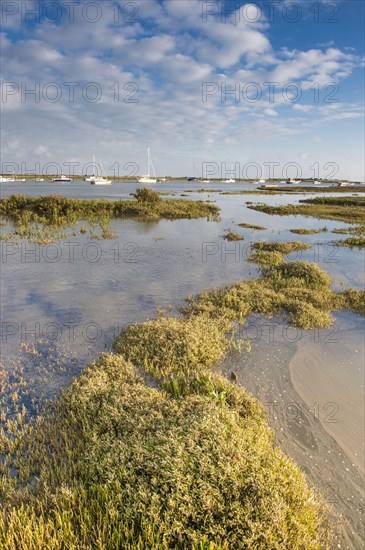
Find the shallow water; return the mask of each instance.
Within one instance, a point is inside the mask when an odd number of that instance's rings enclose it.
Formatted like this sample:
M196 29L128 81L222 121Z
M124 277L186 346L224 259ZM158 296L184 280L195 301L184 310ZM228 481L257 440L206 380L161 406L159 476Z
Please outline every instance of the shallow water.
M286 258L315 261L333 277L335 290L344 287L363 288L364 250L340 247L333 242L347 237L330 233L333 228L346 227L345 223L300 216L270 216L247 208L246 201L274 204L294 203L303 198L303 194L273 195L224 195L208 192L204 193L188 193L188 198L214 201L221 209L221 221L214 222L204 219L149 222L134 220L113 220L110 224L116 236L109 240L91 240L89 236L80 234L80 223L68 239L48 245L1 241L1 314L2 362L9 371L21 363L26 377L36 393L51 397L86 365L104 350L109 350L113 339L125 325L156 316L156 307L169 308L182 303L187 295L258 275L256 265L246 262L251 242L262 240L299 240L313 245L310 250L291 254ZM291 357L298 358L290 370L293 378L290 382L308 410L316 402L319 408L333 401L339 406L341 413L339 426L322 425L342 446L350 461L358 466L364 463L364 387L363 334L360 316L345 314L336 315L335 333L317 334L315 353L308 332L298 339L294 332L281 332L282 348L279 342L273 357L274 342L265 342L263 335L255 343L261 367L255 371L256 380L247 383L250 390L263 401L269 401L278 389L269 382L272 362L285 361L284 378L290 379L288 367ZM1 184L1 198L16 192L34 196L58 193L66 197L119 199L128 199L139 185L135 183L116 183L106 188L92 186L82 181L69 184L39 183L34 182ZM301 440L300 423L295 421L279 426L283 433L281 443L297 438L296 447L288 445L287 450L305 469L308 450ZM151 186L155 190L174 193L177 199L188 189L201 188L202 184L187 182L169 182ZM251 184L204 184L207 189L227 190L256 189ZM289 232L293 228L319 228L328 227L328 232L314 235L296 235ZM222 237L229 229L244 235L244 241L226 242ZM267 230L257 231L236 227L243 222L265 226ZM322 460L329 449L325 446L319 453ZM40 373L48 373L46 381L42 383ZM267 324L267 331L274 330L273 326ZM239 380L245 386L245 375ZM335 339L329 348L328 340ZM341 469L341 460L335 466Z

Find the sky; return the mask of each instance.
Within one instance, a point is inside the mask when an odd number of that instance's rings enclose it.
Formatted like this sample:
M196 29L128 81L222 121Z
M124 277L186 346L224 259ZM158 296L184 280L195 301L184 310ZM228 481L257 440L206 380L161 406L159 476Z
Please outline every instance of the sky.
M93 156L102 163L106 173L122 176L147 173L147 147L149 147L157 175L192 176L194 171L206 177L292 177L364 180L364 2L360 0L280 0L249 3L242 0L229 1L175 0L63 1L1 0L1 172L32 172L78 174L89 173Z

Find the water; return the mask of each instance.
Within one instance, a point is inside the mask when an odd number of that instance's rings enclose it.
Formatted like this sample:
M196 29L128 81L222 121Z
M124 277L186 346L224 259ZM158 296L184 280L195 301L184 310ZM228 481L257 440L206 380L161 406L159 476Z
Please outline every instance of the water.
M262 202L273 204L297 203L304 195L223 195L209 191L205 193L187 193L188 198L214 201L221 209L221 221L214 222L204 219L149 222L127 219L110 222L116 236L109 240L91 240L89 236L80 234L80 223L68 239L50 245L37 245L25 242L13 244L2 241L1 312L2 362L9 371L21 362L26 378L36 394L52 397L88 363L110 348L113 339L124 326L156 316L156 308L173 309L191 294L258 275L256 266L247 262L251 242L262 240L300 240L312 245L311 250L290 254L287 258L315 261L332 276L335 290L344 287L363 288L364 251L339 246L334 242L347 236L331 234L331 229L345 227L345 223L300 216L271 216L248 209L245 202ZM354 314L342 313L336 316L335 342L329 331L316 342L308 342L308 333L294 338L292 333L280 333L282 341L278 343L277 360L273 356L273 342L256 339L251 360L265 366L249 376L246 363L234 365L242 375L241 382L263 401L268 401L280 391L291 391L307 410L316 402L321 407L332 402L340 407L339 425L326 426L314 436L321 439L332 436L341 444L346 460L335 462L339 479L346 477L347 462L356 455L356 466L364 462L364 437L360 427L364 425L363 342L362 319ZM107 187L97 187L81 181L68 184L29 181L25 183L1 184L1 196L5 197L15 192L33 196L55 194L80 198L128 199L139 185L135 183L115 183ZM274 426L283 434L280 443L309 473L310 478L317 484L318 479L308 466L308 450L303 447L299 431L294 446L292 426L284 421ZM204 186L191 182L168 182L151 186L155 190L171 193L171 197L178 198L188 190ZM256 189L250 184L209 183L204 188L229 191ZM293 235L289 228L319 228L328 227L328 232L314 235ZM288 370L291 359L305 348L305 357L313 357L301 374L300 360ZM244 235L244 241L226 242L222 237L230 229ZM338 491L348 494L350 485L358 496L359 480L354 478ZM237 227L242 222L265 226L265 231L254 231ZM269 384L273 359L278 366L281 361L285 366ZM332 448L329 442L318 450L322 461ZM338 508L348 516L352 514L339 501ZM318 372L312 367L316 357L321 359ZM288 388L283 390L281 376L286 377ZM45 383L41 381L43 371L48 373ZM357 518L352 529L359 530Z

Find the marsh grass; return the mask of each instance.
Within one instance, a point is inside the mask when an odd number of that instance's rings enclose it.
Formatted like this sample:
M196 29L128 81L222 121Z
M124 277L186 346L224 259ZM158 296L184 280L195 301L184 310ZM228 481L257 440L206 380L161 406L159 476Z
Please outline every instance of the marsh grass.
M294 234L305 235L320 234L318 233L326 232L328 231L327 227L322 227L324 228L316 229L303 229L305 228L299 229L291 229L290 232Z
M248 259L258 264L261 275L258 280L242 282L226 288L217 289L207 293L203 293L195 298L188 298L188 305L181 310L186 315L208 315L214 318L222 318L235 319L242 323L249 314L262 314L270 317L275 314L288 314L288 323L302 329L321 328L326 328L332 325L334 320L330 312L343 309L348 309L364 315L365 291L350 290L342 292L336 292L330 289L331 279L327 273L319 268L317 264L303 261L284 261L284 255L294 251L298 251L309 246L299 242L275 243L258 242L251 245L252 249L257 250Z
M357 247L364 248L365 246L365 237L350 237L346 239L341 241L336 242L342 246L353 247Z
M352 226L340 229L336 228L331 231L336 234L348 234L360 236L364 236L365 234L365 225L360 225L358 226Z
M224 235L223 238L228 241L240 241L244 240L244 237L241 235L233 231L230 231Z
M365 292L350 290L336 293L330 289L331 279L316 264L284 261L283 254L303 243L281 243L269 249L262 243L252 249L275 258L257 280L246 281L191 297L179 317L160 317L130 326L114 340L114 353L104 354L90 366L33 422L24 423L24 410L17 408L0 432L0 547L9 550L62 550L130 548L149 549L191 548L195 550L265 549L280 550L318 550L330 547L331 539L325 508L320 498L307 484L303 473L274 443L273 433L268 427L262 407L245 389L210 371L227 353L243 350L246 342L239 341L236 329L251 312L268 316L286 311L291 325L307 328L330 325L332 310L348 308L364 314ZM4 381L0 369L0 390Z
M300 215L317 217L318 218L329 219L351 223L365 224L365 197L317 197L310 199L304 199L298 202L303 204L295 205L271 206L261 203L247 206L251 209L273 215L279 215L283 216L292 215Z
M306 484L304 475L274 444L261 407L246 391L205 368L188 370L177 340L177 355L168 369L168 376L160 375L158 385L152 388L148 377L149 367L137 368L121 355L103 354L97 362L87 368L31 428L23 431L18 438L14 461L22 482L5 478L1 485L3 506L0 512L0 546L9 550L52 549L171 548L215 549L235 548L312 549L325 548L330 537L323 518L324 511L316 495ZM149 352L149 338L144 338L137 354L138 358ZM205 341L205 329L198 337ZM20 457L26 453L26 464Z
M136 193L136 200L120 201L72 199L59 196L27 197L23 195L13 195L0 201L0 216L13 223L16 229L13 233L1 238L6 239L13 239L17 237L33 240L38 238L42 240L65 238L61 231L74 226L81 221L88 221L91 227L99 225L101 229L100 238L111 238L115 234L108 229L111 220L117 218L134 218L146 220L151 219L157 220L162 219L193 219L203 217L214 220L218 220L219 207L202 201L184 200L164 200L155 192L149 189L138 189ZM36 237L39 231L44 232L48 237Z
M278 252L285 255L289 254L292 252L305 250L311 248L311 245L306 244L299 241L275 242L260 241L251 244L251 248L258 251L273 252Z
M296 185L292 187L288 186L274 188L279 192L284 192L289 194L308 193L312 194L315 193L349 193L349 187L333 186L326 187L308 186L304 186ZM351 188L351 191L358 193L365 193L365 186L355 186ZM263 189L260 186L259 189Z
M266 230L266 228L265 227L253 224L243 223L239 223L241 224L236 224L240 227L255 230L259 231L260 230Z

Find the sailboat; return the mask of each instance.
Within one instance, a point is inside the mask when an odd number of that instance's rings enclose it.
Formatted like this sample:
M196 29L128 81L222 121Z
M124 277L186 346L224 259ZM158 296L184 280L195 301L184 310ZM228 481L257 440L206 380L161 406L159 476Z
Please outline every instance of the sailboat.
M141 183L148 184L153 183L157 183L157 178L154 169L150 153L150 149L148 147L147 151L148 163L148 171L147 175L144 175L138 178L138 182ZM153 176L155 177L151 177L151 169L152 167Z
M86 179L93 185L109 185L113 182L112 181L106 177L102 162L103 161L100 161L100 165L103 176L92 176Z
M222 183L234 183L237 181L231 177L229 178L225 177L227 178L225 180L221 180ZM232 164L231 171L232 172L234 172L234 168Z
M64 176L66 175L61 174L61 175L57 177L52 179L51 181L54 182L72 182L73 180L74 179Z

